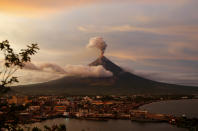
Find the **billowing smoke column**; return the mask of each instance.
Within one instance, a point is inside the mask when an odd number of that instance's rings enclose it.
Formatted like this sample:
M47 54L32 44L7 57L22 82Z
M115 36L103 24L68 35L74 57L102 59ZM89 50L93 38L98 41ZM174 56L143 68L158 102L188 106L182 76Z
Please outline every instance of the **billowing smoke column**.
M104 54L105 50L107 46L106 42L104 41L102 37L93 37L92 39L91 37L87 46L89 48L96 48L100 50L101 52L101 58Z

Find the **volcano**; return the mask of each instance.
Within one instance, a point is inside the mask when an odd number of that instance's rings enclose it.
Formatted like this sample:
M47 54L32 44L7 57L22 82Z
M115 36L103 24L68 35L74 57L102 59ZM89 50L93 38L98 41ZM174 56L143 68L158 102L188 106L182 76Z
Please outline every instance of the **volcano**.
M113 73L113 78L117 80L115 81L116 85L120 84L119 85L125 84L121 82L126 82L127 86L126 84L125 87L131 86L136 87L141 86L143 84L161 84L158 82L154 82L154 81L143 78L131 73L124 70L120 67L112 62L107 58L105 56L101 56L103 57L100 57L93 62L88 65L91 66L97 66L101 65L107 70Z
M116 76L123 72L124 72L123 69L118 66L112 62L104 56L103 56L101 57L100 57L93 62L88 65L91 66L96 66L101 65L107 70L113 73L114 76Z
M65 77L55 80L43 83L29 85L14 87L12 88L12 92L25 95L121 95L144 94L158 94L156 95L163 94L165 95L170 94L197 94L198 92L198 88L196 87L176 85L174 84L170 84L158 82L141 77L129 72L127 72L104 56L100 56L100 57L88 65L91 66L95 66L102 65L106 70L111 71L113 75L110 77L87 77L73 76Z

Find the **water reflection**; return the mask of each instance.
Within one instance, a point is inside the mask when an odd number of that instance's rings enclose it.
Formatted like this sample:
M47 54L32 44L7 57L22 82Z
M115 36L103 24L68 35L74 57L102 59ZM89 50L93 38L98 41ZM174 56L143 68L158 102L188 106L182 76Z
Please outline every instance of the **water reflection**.
M93 121L83 120L59 118L58 119L48 120L40 123L36 123L28 125L25 126L31 127L31 128L36 126L40 128L41 128L45 125L62 124L66 124L67 126L68 131L112 131L153 131L186 131L186 129L183 129L172 126L166 123L144 123L132 122L129 120L118 120L100 121Z
M157 102L145 105L141 107L140 108L140 109L147 110L152 113L159 113L166 114L170 114L178 116L182 116L184 114L188 117L197 117L198 119L198 99L193 99L189 100L175 100L167 101Z

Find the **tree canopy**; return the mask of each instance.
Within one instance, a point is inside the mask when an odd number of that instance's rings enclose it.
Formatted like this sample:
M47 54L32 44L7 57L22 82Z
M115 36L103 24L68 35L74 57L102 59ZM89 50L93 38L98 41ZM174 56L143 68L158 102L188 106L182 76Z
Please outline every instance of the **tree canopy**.
M0 51L3 53L4 57L2 61L1 60L0 77L0 91L1 93L4 89L5 91L5 87L14 83L19 82L16 76L14 76L14 74L18 69L22 69L25 65L25 63L30 62L31 62L31 56L36 54L39 49L38 44L33 44L27 45L27 48L25 49L21 49L19 53L15 53L8 40L7 40L0 42Z

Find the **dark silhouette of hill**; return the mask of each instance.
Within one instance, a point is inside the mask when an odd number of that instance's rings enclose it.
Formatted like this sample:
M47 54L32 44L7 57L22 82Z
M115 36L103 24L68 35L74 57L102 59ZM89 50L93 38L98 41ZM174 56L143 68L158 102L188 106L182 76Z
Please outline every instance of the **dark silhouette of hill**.
M125 71L121 68L112 62L104 56L102 56L93 62L88 65L91 66L96 66L101 65L107 70L112 72L114 76L108 77L100 77L102 78L94 77L80 77L76 76L64 77L60 79L47 82L43 83L29 85L14 87L12 88L13 92L20 94L37 95L120 95L143 94L198 94L198 89L197 87L185 86L170 84L158 82L140 77L134 74Z

